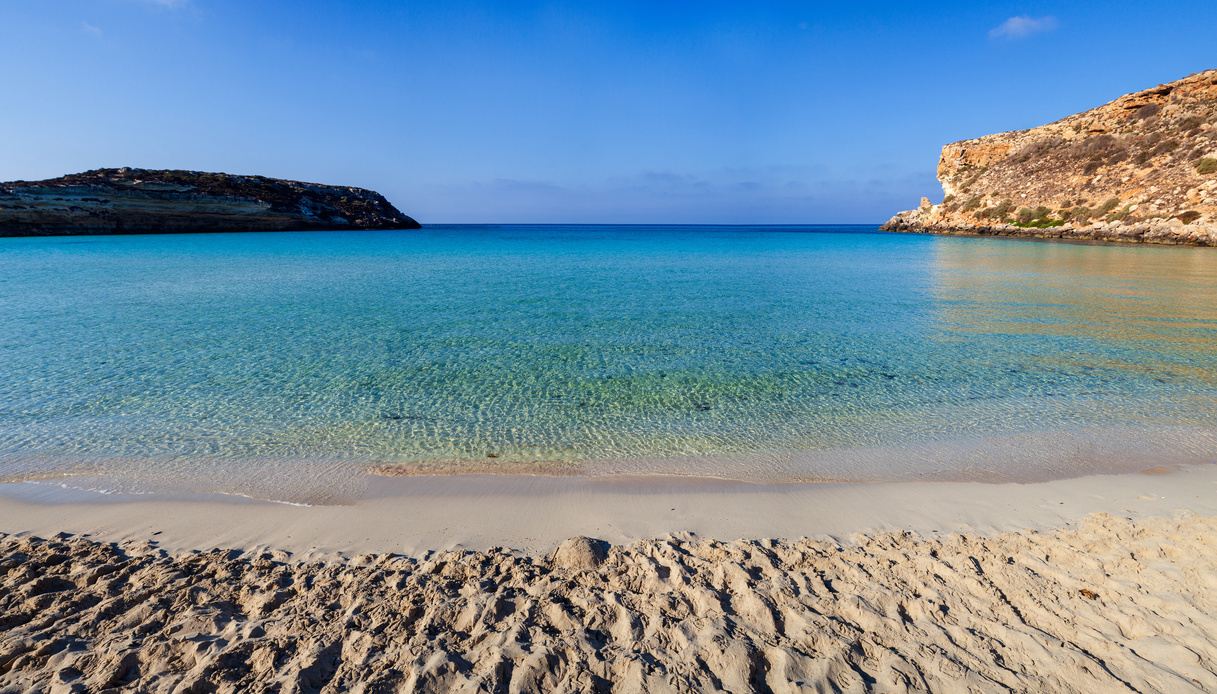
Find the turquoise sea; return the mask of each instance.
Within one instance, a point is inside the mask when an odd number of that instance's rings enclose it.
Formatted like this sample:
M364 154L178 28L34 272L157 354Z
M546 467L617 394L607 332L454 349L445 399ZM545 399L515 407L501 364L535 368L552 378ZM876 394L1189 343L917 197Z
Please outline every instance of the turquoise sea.
M885 234L863 227L433 226L418 232L335 232L0 239L0 474L5 479L73 484L76 479L106 489L213 491L293 501L342 500L368 483L365 471L693 475L749 481L928 479L1027 480L1217 460L1217 249L1134 247Z

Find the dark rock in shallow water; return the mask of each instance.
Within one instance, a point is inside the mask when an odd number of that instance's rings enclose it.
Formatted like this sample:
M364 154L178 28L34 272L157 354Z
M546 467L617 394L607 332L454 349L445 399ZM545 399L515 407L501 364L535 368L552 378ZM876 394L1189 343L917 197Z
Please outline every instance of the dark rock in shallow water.
M417 229L421 226L376 192L360 188L324 185L261 177L190 171L123 169L100 169L43 181L0 183L0 236L36 236L94 234L320 230L365 229Z

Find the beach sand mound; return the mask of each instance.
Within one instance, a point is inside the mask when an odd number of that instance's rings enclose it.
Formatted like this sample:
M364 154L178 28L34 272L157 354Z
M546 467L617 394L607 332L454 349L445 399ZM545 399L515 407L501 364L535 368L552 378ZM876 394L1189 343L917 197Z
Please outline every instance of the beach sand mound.
M220 551L168 554L149 544L105 544L64 536L49 540L11 536L0 537L0 689L7 691L98 691L114 687L153 691L394 691L400 689L438 691L902 691L1156 691L1217 690L1217 518L1190 516L1133 521L1099 514L1070 529L985 536L872 534L841 545L828 541L714 541L678 536L608 548L585 537L549 559L500 551L439 553L420 558L374 555L333 562L295 562L283 553Z

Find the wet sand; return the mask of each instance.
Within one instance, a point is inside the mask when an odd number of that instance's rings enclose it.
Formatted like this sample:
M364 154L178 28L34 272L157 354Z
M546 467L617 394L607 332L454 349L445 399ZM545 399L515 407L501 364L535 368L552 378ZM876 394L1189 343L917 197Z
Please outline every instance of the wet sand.
M684 531L721 540L768 538L846 538L852 533L902 529L922 533L962 531L988 533L1010 530L1055 528L1099 511L1124 516L1160 515L1182 510L1217 515L1217 464L1119 475L1100 475L1028 484L997 484L961 482L754 485L710 479L684 478L617 478L497 476L371 477L365 497L350 505L293 506L231 497L184 497L108 495L65 489L51 481L0 485L0 531L49 535L63 531L105 541L155 539L161 547L172 550L220 548L270 548L291 551L299 558L323 558L373 552L395 552L414 555L438 549L506 547L532 553L547 551L571 536L591 536L617 544Z

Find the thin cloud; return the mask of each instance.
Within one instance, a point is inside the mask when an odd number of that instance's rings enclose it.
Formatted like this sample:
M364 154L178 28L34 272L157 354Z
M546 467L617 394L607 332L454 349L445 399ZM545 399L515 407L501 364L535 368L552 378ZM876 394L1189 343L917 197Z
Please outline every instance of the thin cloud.
M1037 34L1053 31L1060 25L1054 16L1035 17L1021 15L1011 17L989 31L989 38L994 39L1021 39Z
M100 37L104 33L101 28L88 22L82 21L80 25L81 30L86 33L91 35Z

